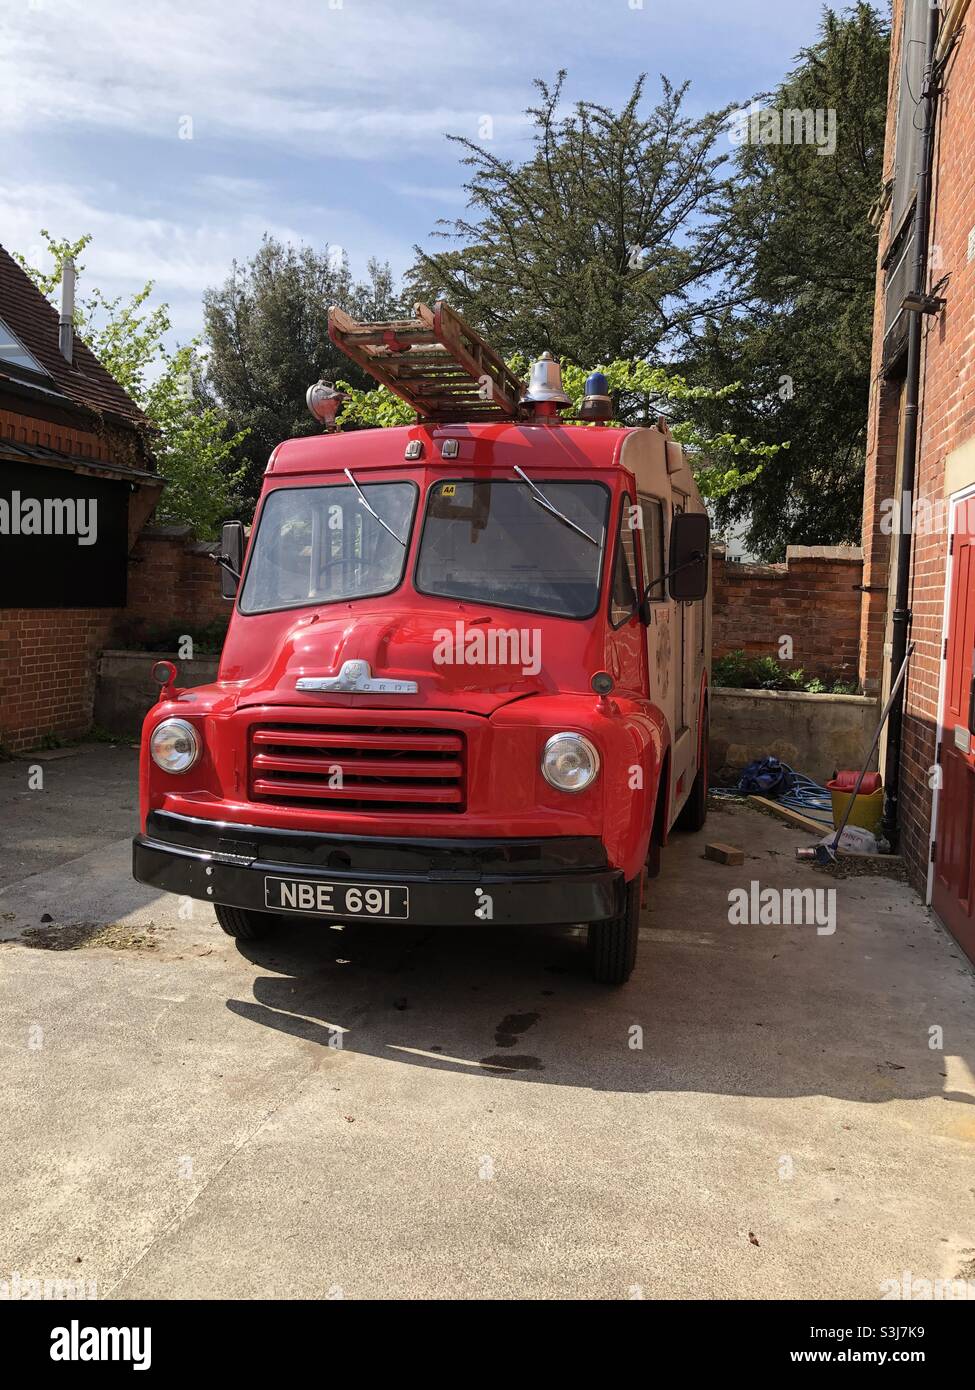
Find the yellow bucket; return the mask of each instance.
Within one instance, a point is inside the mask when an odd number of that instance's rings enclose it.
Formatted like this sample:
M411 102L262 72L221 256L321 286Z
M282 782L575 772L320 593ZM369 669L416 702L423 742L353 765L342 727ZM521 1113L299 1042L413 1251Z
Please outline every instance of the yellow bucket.
M836 789L831 783L826 785L831 794L834 828L839 828L851 800L855 803L845 822L849 825L858 826L878 835L881 828L883 811L884 791L882 786L868 794L861 794L851 798L849 792Z

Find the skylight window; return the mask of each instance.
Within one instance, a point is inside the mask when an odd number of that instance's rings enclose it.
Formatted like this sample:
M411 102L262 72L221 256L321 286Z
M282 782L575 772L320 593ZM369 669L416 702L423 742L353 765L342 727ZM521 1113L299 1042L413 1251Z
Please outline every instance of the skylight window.
M45 376L49 375L36 359L24 346L0 318L0 362Z

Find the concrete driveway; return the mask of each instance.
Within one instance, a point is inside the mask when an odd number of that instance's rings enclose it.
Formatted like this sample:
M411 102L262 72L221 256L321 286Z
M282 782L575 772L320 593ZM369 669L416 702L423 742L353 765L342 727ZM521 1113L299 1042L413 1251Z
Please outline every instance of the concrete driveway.
M975 1279L975 994L970 966L905 885L883 877L830 877L793 859L799 833L745 808L715 813L705 835L675 837L645 913L639 966L631 984L614 992L586 979L582 932L474 927L463 932L290 924L273 942L240 953L204 906L153 894L129 879L128 823L134 824L134 752L95 746L45 765L45 790L27 792L28 761L0 765L0 839L19 872L0 894L0 1279L82 1279L97 1297L600 1298L877 1298L909 1277ZM729 925L729 889L765 886L835 888L836 932L805 926ZM731 869L702 858L706 836L744 846L745 866Z

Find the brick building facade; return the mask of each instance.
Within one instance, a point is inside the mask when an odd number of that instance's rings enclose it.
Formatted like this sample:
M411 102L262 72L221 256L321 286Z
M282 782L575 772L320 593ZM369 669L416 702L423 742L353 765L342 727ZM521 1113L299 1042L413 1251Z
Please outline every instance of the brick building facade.
M967 690L972 678L972 654L965 628L968 582L958 588L961 549L956 524L967 490L975 486L975 9L967 0L951 0L933 13L928 0L894 0L884 197L878 211L880 236L863 528L864 586L860 625L860 675L866 690L889 690L896 574L901 554L909 564L909 638L916 644L906 686L900 765L899 841L911 878L971 953L975 945L971 924L971 861L975 776L964 725L948 713L952 683ZM916 451L911 449L909 343L912 314L919 327ZM930 199L925 198L925 112L930 111ZM926 255L916 214L919 193L929 212ZM911 299L915 263L923 275L925 299L918 309ZM914 487L905 500L903 488L914 458Z
M0 522L0 683L0 745L10 752L30 748L50 734L69 737L89 729L98 654L125 602L128 553L156 503L162 484L155 472L148 421L81 340L77 338L7 252L0 248ZM77 503L91 493L101 499L117 524L88 545L69 552L67 565L58 538L38 534L25 546L12 518L23 497Z

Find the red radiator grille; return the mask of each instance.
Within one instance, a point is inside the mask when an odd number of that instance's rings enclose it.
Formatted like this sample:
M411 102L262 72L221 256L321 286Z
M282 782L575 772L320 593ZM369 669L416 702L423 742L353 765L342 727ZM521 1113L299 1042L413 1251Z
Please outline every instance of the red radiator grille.
M439 728L362 725L299 725L271 724L251 730L251 798L283 805L310 805L379 812L461 812L464 808L464 737L460 731Z

